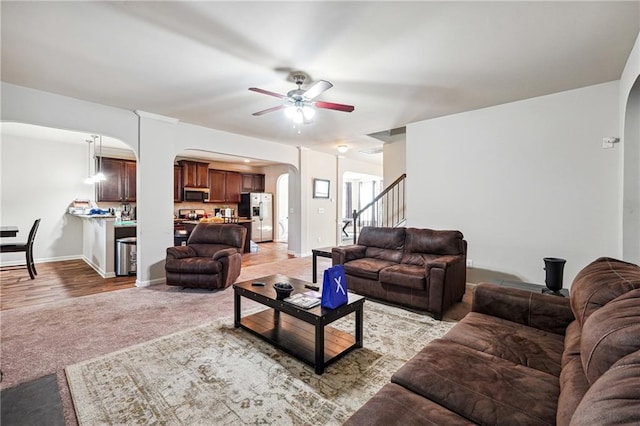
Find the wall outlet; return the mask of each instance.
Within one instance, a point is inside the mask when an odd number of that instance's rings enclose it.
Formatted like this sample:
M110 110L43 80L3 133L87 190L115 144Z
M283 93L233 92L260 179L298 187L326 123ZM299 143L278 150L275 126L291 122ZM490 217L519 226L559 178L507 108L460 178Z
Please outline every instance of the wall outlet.
M616 137L604 137L602 141L602 148L605 149L613 148L615 143L616 144L617 143L621 140L620 139Z
M466 262L466 266L469 268L473 268L473 260L471 259L467 259Z

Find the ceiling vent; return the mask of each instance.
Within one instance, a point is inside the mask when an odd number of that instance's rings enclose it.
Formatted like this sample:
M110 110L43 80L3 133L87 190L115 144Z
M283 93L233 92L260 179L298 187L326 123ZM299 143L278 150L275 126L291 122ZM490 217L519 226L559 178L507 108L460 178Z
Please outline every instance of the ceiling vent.
M371 155L375 154L379 154L383 152L383 147L377 147L375 148L368 149L366 150L361 150L358 152Z
M404 140L406 137L406 127L402 127L396 128L379 132L368 134L368 136L375 138L382 141L386 143L391 143L400 140Z

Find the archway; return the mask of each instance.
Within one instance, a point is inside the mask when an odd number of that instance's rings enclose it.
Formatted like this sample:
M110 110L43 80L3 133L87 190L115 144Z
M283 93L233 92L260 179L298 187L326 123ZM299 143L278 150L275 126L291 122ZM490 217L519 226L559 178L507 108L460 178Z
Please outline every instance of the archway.
M635 263L640 257L640 118L640 77L638 77L630 91L625 110L624 146L623 173L623 228L622 238L623 258Z
M277 225L276 242L288 242L288 213L289 209L288 205L289 183L289 173L281 174L277 179L277 211L276 215L277 221Z

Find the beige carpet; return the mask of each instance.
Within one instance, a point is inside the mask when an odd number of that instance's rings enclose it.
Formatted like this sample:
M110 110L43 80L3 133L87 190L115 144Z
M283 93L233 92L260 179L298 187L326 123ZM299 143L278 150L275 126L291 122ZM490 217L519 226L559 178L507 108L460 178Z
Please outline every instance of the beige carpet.
M181 425L222 424L334 425L341 424L382 386L389 381L390 376L428 342L443 335L454 323L440 322L427 316L368 301L364 310L364 348L355 350L327 368L322 376L314 374L313 369L241 329L234 328L230 317L202 326L179 332L67 367L66 372L79 423L83 425L110 424L158 424ZM338 328L353 333L353 314L333 324Z

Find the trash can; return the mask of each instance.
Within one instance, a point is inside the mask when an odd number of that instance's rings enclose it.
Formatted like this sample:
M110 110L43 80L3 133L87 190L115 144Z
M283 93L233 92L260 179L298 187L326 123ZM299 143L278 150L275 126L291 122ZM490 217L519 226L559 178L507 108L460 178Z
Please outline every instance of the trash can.
M127 238L116 239L116 255L115 262L116 276L122 276L135 275L137 267L136 246L136 237L127 237Z

